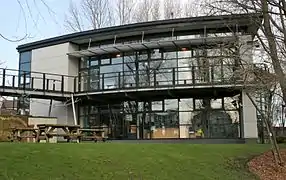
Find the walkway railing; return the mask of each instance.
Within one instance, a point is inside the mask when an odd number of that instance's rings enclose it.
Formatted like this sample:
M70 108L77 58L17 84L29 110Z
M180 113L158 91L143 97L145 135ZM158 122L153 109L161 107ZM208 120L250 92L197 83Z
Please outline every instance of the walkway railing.
M46 92L65 93L69 93L73 92L74 82L75 77L73 76L62 75L49 73L20 71L12 69L5 69L1 68L0 71L0 87L6 89L22 90L27 91L39 91Z
M189 86L199 86L234 85L238 84L239 85L243 84L243 77L238 66L232 65L210 65L206 66L194 66L170 68L162 68L158 69L146 68L139 70L132 70L121 72L101 73L98 71L92 71L88 75L82 76L70 76L57 74L37 72L29 72L10 69L0 69L0 87L3 91L7 89L27 91L34 91L58 93L71 93L92 92L114 90L149 88L166 87ZM261 70L261 64L255 64L250 67L259 67Z
M129 89L152 88L163 87L186 86L199 86L206 85L210 86L223 85L228 85L243 84L245 72L237 66L233 65L226 64L224 65L193 66L185 67L167 68L163 68L157 69L147 68L140 70L132 70L121 72L100 73L99 71L90 71L89 75L82 76L76 77L75 90L77 92L87 92L115 90ZM260 64L251 65L251 67L260 67Z

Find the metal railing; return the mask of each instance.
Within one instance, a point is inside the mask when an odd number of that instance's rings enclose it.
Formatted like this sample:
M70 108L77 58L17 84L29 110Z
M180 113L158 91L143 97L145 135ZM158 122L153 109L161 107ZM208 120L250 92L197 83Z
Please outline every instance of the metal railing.
M185 86L212 85L220 85L243 84L243 77L238 73L237 68L233 65L209 65L210 66L206 66L175 67L169 68L151 69L153 68L148 69L133 71L102 73L97 72L93 74L82 76L77 77L76 80L75 92L83 92L98 91L115 90L135 88L153 88L162 87Z
M11 69L5 69L1 68L0 71L0 87L8 89L21 90L40 91L55 92L60 93L73 92L74 82L75 76L70 76L57 74L47 73L29 71L23 71Z
M220 85L240 85L244 84L242 75L239 72L239 67L232 65L210 65L206 66L199 66L177 67L155 69L149 68L135 71L133 70L121 72L101 73L98 72L84 76L72 76L48 73L22 71L10 69L0 69L0 87L5 88L37 91L61 93L71 93L90 92L114 90L134 89L145 88L173 87L180 86L192 86L207 85L211 86ZM251 67L255 66L261 68L261 64L252 64Z

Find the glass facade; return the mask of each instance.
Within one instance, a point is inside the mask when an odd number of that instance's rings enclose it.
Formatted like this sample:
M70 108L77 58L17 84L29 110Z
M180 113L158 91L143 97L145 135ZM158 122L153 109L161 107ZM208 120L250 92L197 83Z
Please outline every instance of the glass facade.
M186 98L184 99L166 99L159 101L154 101L142 102L134 101L122 102L121 104L105 105L82 105L80 108L80 123L86 128L96 126L104 126L108 137L116 139L150 139L173 138L203 138L195 132L202 128L204 138L240 138L240 112L239 108L231 102L232 98L212 99L200 99Z
M19 62L19 74L18 79L19 87L24 87L22 86L29 87L30 87L31 68L32 51L25 51L27 52L22 52L20 53ZM27 98L20 97L19 100L19 108L21 109L28 110L29 108L29 99Z
M81 85L79 91L97 91L113 89L150 87L159 86L182 85L208 83L230 82L233 77L235 65L235 61L232 55L226 50L219 48L214 48L212 49L185 49L181 50L175 49L154 49L146 51L127 52L120 54L105 55L81 59L81 65L79 74Z
M119 102L112 104L112 102L105 102L102 104L81 104L79 110L79 116L80 124L86 128L96 126L103 126L108 137L114 139L140 139L193 138L241 138L240 113L240 107L237 107L232 104L233 99L226 97L216 99L211 95L204 97L199 97L195 98L194 95L187 95L183 98L177 97L161 97L155 100L151 98ZM232 81L236 65L234 57L234 50L229 47L225 50L219 46L203 46L205 47L187 48L177 47L172 49L168 48L152 49L114 54L102 55L84 58L81 59L79 74L80 78L80 92L97 91L103 91L123 89L135 89L155 87L169 87L198 84L231 83ZM187 37L181 37L178 39L183 39Z

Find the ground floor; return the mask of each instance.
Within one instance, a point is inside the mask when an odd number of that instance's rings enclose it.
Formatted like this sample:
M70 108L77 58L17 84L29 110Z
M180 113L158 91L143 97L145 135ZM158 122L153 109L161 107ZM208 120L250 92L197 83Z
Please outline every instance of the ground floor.
M153 92L157 94L157 91L149 91L150 95L144 94L140 92L124 97L114 98L116 94L106 99L97 95L88 98L78 97L75 98L75 107L73 108L71 101L63 102L52 102L48 100L30 99L30 115L35 116L48 116L58 118L58 123L71 125L75 124L79 125L83 128L91 128L100 127L104 129L104 133L111 139L143 139L147 140L154 139L193 139L197 138L216 139L257 139L258 135L257 128L257 117L256 110L251 101L243 91L236 93L229 94L221 92L218 97L213 95L217 93L206 93L200 92L206 96L198 96L190 95L185 91L183 97L178 93L173 93L167 96L152 96Z
M118 103L101 103L90 101L83 101L78 104L78 123L85 128L90 128L98 126L102 126L110 139L168 139L207 138L211 138L218 139L223 138L227 139L250 138L257 138L257 125L255 108L253 108L243 93L235 97L225 97L215 98L211 97L197 98L181 98L165 99L153 101L152 100L140 101L126 101ZM244 97L244 104L242 101ZM238 96L243 98L237 98Z

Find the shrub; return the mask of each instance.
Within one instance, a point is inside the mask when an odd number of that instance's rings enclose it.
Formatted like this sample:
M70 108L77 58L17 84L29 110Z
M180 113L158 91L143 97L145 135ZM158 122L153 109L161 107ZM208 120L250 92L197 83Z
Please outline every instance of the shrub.
M286 136L280 136L276 137L276 140L278 144L286 143Z

